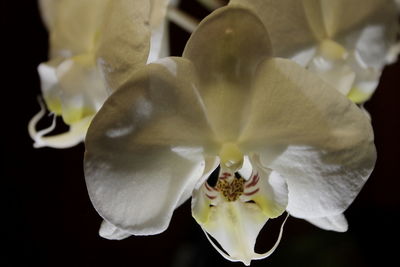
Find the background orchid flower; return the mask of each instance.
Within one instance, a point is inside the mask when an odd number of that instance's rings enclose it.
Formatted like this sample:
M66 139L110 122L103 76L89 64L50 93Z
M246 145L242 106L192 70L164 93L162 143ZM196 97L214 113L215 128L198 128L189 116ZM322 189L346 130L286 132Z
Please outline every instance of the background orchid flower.
M253 251L257 235L268 219L278 217L286 210L293 216L313 221L327 229L344 231L347 225L342 213L354 199L372 171L375 160L375 150L371 125L361 109L316 76L289 60L272 58L267 31L258 17L246 9L226 6L214 12L201 23L188 42L182 58L165 58L142 68L108 98L93 120L85 140L85 176L90 198L96 210L105 220L99 233L108 238L121 239L131 235L148 235L160 233L167 228L175 208L192 196L192 214L211 242L210 235L220 244L223 250L212 244L227 259L249 264L251 260L269 257L279 242L281 233L275 245L269 252L260 254ZM219 179L215 186L208 184L207 177L220 165Z
M78 1L56 0L39 0L44 22L50 33L50 61L40 64L38 70L40 75L43 95L46 105L50 112L62 117L65 123L70 126L69 131L58 135L44 136L53 130L55 126L55 120L49 128L36 132L36 123L46 114L43 103L41 103L41 111L33 117L29 125L29 132L37 147L47 146L57 148L64 148L76 145L84 139L89 123L108 95L116 88L139 66L160 56L165 56L168 46L162 45L168 42L164 29L166 28L165 13L169 0L155 0L151 1L139 0L86 0Z
M396 39L396 35L399 31L398 14L393 0L318 0L314 1L308 0L283 0L279 1L269 0L230 0L230 4L245 6L257 13L268 30L275 56L290 58L317 74L327 82L349 97L353 102L362 103L369 99L376 88L383 68L387 64L395 61L400 49L400 45Z

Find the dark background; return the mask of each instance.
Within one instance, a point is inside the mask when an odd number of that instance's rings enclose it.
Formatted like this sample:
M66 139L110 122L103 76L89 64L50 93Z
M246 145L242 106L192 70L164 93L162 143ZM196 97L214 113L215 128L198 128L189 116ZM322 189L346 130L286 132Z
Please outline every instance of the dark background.
M223 259L208 242L200 228L191 216L189 201L177 210L167 231L157 236L141 237L132 237L122 241L109 241L98 236L98 230L101 220L89 201L83 175L82 163L84 148L83 144L70 149L58 150L45 148L34 149L27 132L28 121L40 109L35 98L41 93L36 68L39 63L47 60L47 33L41 22L35 0L25 1L1 1L1 127L1 170L2 224L1 231L2 255L0 259L0 266L175 266L244 266L239 263L232 263ZM301 220L290 218L286 225L283 238L277 250L269 259L253 262L252 266L320 266L345 267L386 266L398 261L399 189L400 113L399 100L400 63L385 68L379 89L365 107L371 113L379 159L374 172L356 200L346 212L350 227L348 233L336 233L321 230ZM256 246L259 251L266 251L277 236L277 225L272 224L270 231L263 231ZM172 26L173 54L178 56L188 35ZM193 13L202 18L206 11L193 6Z

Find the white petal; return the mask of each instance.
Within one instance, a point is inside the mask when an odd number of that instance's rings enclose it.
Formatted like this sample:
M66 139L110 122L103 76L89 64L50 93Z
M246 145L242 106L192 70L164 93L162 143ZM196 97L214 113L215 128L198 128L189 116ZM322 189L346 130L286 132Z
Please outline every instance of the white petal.
M192 196L193 192L196 188L198 188L203 184L205 180L207 180L211 173L218 167L219 163L219 161L217 157L206 157L205 160L205 165L202 177L198 180L194 180L190 181L193 183L187 185L178 202L177 206L179 206L182 204Z
M340 215L336 215L325 217L309 218L305 218L305 220L324 230L328 230L340 232L346 232L348 228L348 224L346 219L344 215L342 214L338 214Z
M309 70L315 73L326 82L344 95L347 95L352 88L355 80L356 79L356 75L352 68L349 66L345 60L341 60L333 61L328 62L326 58L320 57L314 57L308 67Z
M315 31L310 25L309 19L306 14L304 5L308 1L288 0L230 0L230 5L238 5L250 8L253 12L259 16L268 31L272 45L274 55L279 56L291 56L299 51L300 49L308 47L317 42L317 39ZM318 26L321 25L317 23L314 25Z
M395 7L392 0L337 0L333 1L329 0L320 0L322 12L327 33L330 38L336 37L362 25L364 25L371 21L377 17L387 16L388 12L395 13ZM362 3L362 8L359 7Z
M142 66L146 63L149 52L151 35L149 22L150 10L150 2L147 0L114 0L109 2L99 37L98 44L98 48L96 51L97 64L101 67L107 81L107 87L112 91L116 89L127 80L132 73L138 66Z
M225 7L215 11L202 21L187 43L183 55L193 62L199 75L200 83L199 91L206 107L213 128L220 139L235 140L239 130L241 120L245 120L245 111L241 108L248 94L252 78L259 62L270 55L270 46L266 30L260 20L248 10L241 8Z
M265 61L265 65L260 66L258 79L256 82L247 124L242 133L240 146L243 152L260 151L261 161L263 165L276 171L285 178L289 187L289 202L288 209L294 216L302 218L309 217L323 217L342 213L354 199L369 176L373 168L376 156L371 125L369 120L359 108L334 89L326 85L319 78L290 61L282 59Z
M288 189L285 180L277 173L262 167L257 156L253 156L251 160L253 168L253 174L245 184L244 193L239 197L244 202L252 200L260 207L264 214L270 218L275 218L281 215L286 209L288 202Z
M40 0L38 1L39 7L39 9L43 20L48 30L51 30L54 26L55 21L57 16L58 8L60 1L50 0Z
M39 78L40 76L41 90L47 106L50 111L57 115L62 115L62 109L60 97L61 97L61 89L58 83L58 78L56 72L57 66L63 61L59 58L57 59L51 60L47 62L39 64L38 68Z
M60 100L62 108L62 115L64 120L67 124L71 124L87 116L93 115L101 106L107 97L108 94L104 85L103 79L94 62L93 56L89 54L83 54L64 61L57 67L56 72L59 88L60 86Z
M122 240L132 235L116 227L110 223L105 220L102 221L99 231L99 235L104 238L111 240Z
M252 203L245 203L238 201L231 202L224 202L211 208L208 222L201 225L210 235L216 239L221 246L229 255L233 259L248 263L258 255L254 251L256 239L259 233L268 219L268 217L264 215L261 209L256 205Z
M269 256L276 247L269 252L262 255L254 252L255 243L259 232L268 219L277 217L284 212L287 204L288 191L284 179L277 174L265 169L261 167L256 157L253 157L251 161L253 165L253 175L243 184L243 192L238 199L231 201L226 200L220 191L214 187L209 186L206 182L199 188L194 190L192 200L192 215L205 231L215 238L226 253L214 245L213 241L209 239L218 252L227 259L233 261L241 261L245 264L248 265L252 259L260 259ZM221 169L219 177L225 172Z
M54 20L54 26L51 30L50 35L50 39L51 57L60 56L68 57L70 56L88 52L94 49L95 45L95 40L98 34L109 0L84 0L76 1L60 0L57 6L57 11Z
M167 58L157 64L150 64L140 71L127 83L113 94L105 103L92 122L86 140L85 173L89 194L96 209L106 220L121 229L135 235L144 235L160 233L168 226L173 210L181 202L187 188L191 188L203 175L205 166L204 154L208 149L215 154L215 150L211 133L195 88L192 66L186 60Z

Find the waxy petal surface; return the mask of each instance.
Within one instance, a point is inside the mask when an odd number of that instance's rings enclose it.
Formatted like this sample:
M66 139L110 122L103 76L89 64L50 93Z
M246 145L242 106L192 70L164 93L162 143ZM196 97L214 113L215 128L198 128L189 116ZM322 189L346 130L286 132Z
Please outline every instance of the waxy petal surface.
M211 132L196 90L196 78L192 74L193 66L184 59L175 58L167 58L155 64L151 64L140 71L128 82L111 96L97 114L88 132L86 142L85 173L89 194L96 209L104 218L116 227L132 234L143 235L160 233L166 229L173 211L195 184L203 175L205 167L204 153L215 150Z
M51 58L56 56L69 57L74 55L91 51L95 48L95 43L106 9L109 0L85 0L75 1L61 0L56 6L56 14L54 14L54 27L50 27L50 40Z
M199 75L199 91L203 100L213 128L220 140L228 141L236 139L245 116L246 111L243 107L250 89L252 79L259 63L271 54L269 41L267 33L261 21L254 15L246 9L229 7L219 9L202 21L197 29L192 35L185 48L183 56L193 62Z
M111 91L115 90L127 80L138 67L144 65L147 61L150 47L151 29L149 21L150 19L150 2L146 0L139 1L125 0L112 0L107 7L107 12L105 15L101 30L98 37L98 47L96 50L97 63L103 72L107 82L107 88Z
M259 16L268 31L272 45L274 55L287 56L291 55L301 47L306 47L316 42L317 38L310 25L309 20L304 11L303 1L295 0L281 0L277 1L273 0L230 0L230 5L234 6L238 5L248 8Z
M310 218L304 219L307 221L322 229L327 230L341 232L346 232L348 228L348 224L346 219L344 215L342 214L338 214L340 215L334 215L326 217Z
M373 140L373 133L368 117L355 105L338 92L324 83L317 77L289 60L281 59L272 59L265 62L259 69L259 74L256 82L247 124L241 136L241 147L243 151L260 151L260 160L263 165L276 171L285 178L289 188L289 202L288 209L290 213L297 217L303 218L310 217L323 217L337 214L343 212L353 200L372 171L376 156Z

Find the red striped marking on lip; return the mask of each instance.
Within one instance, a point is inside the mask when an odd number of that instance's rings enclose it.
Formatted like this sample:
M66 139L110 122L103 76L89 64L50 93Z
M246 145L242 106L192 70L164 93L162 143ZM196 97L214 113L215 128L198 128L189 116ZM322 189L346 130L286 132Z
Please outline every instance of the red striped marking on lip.
M256 185L258 182L260 178L258 174L254 174L256 175L253 175L252 180L247 184L246 184L245 188L248 188Z
M225 172L221 174L223 175L218 178L220 179L225 179L231 176L233 174L227 173L229 172Z
M258 192L259 190L259 188L256 189L250 192L244 193L243 194L247 196L253 195L254 194Z
M210 191L216 191L216 189L212 187L209 186L207 182L204 184L207 190Z
M210 200L211 198L211 200L216 198L216 196L211 196L207 194L205 194Z

